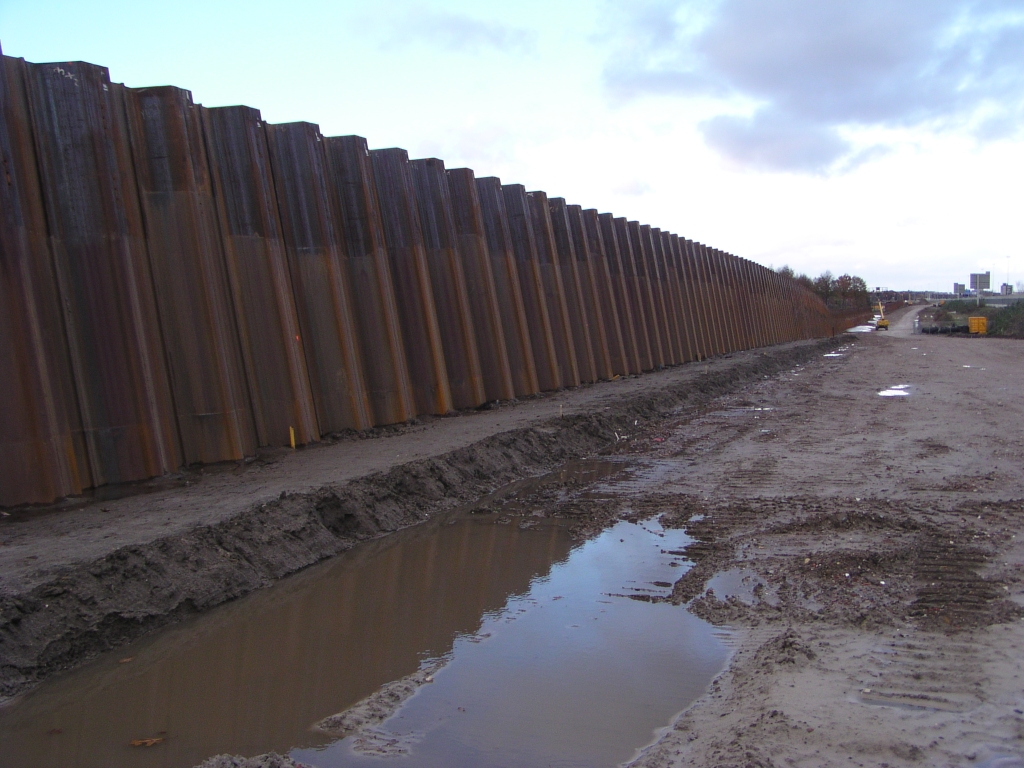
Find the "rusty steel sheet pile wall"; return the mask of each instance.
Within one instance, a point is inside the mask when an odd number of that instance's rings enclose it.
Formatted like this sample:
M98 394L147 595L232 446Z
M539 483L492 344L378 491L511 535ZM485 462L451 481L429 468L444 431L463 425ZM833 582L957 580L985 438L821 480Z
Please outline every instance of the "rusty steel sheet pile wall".
M587 303L583 293L583 281L580 273L576 246L572 233L565 200L561 198L548 198L548 209L555 245L554 253L557 259L565 299L567 327L571 335L580 381L592 382L598 379L592 335L596 330L596 316L587 310ZM544 193L529 193L538 195Z
M371 151L370 156L399 317L417 414L445 414L454 408L441 335L441 327L434 303L434 296L408 156L404 149L392 148Z
M459 409L479 406L487 400L480 363L475 322L483 323L486 343L492 344L497 340L485 333L493 328L493 315L488 288L479 281L473 286L482 292L471 305L456 232L446 171L441 160L430 158L414 160L409 164L419 216L420 225L441 336L449 382L454 407Z
M260 445L288 445L292 439L298 444L310 443L320 437L283 237L262 117L258 110L242 106L203 109L202 114L215 191L222 239Z
M596 300L598 309L602 315L604 339L608 355L607 372L611 377L629 374L629 365L624 341L623 326L619 313L619 300L616 295L611 263L604 242L598 212L594 209L583 210L581 206L571 206L569 211L579 210L579 222L573 219L574 233L578 224L583 227L579 238L587 243L591 274L597 294Z
M329 137L324 140L331 185L336 193L342 219L338 224L344 238L345 248L341 250L351 287L356 329L362 354L363 371L374 424L396 424L412 419L416 413L395 296L367 143L362 136Z
M491 264L515 395L518 397L535 394L540 390L523 290L500 180L494 177L474 178L475 191L485 235L485 243ZM466 169L449 170L457 206L462 195L459 191L462 186L458 181L462 172L469 174L461 180L467 183L473 172ZM464 193L467 200L472 197L474 191L466 189Z
M478 352L487 401L514 399L516 393L509 357L509 349L503 324L503 303L499 298L494 266L488 250L488 242L474 174L471 169L448 169L446 178L456 241L455 251L463 267L475 328ZM499 284L507 291L507 278ZM515 324L511 323L512 329L515 333Z
M184 459L189 464L241 459L256 452L257 441L226 271L200 116L188 91L169 87L127 89L126 104L130 137L152 271Z
M0 392L4 393L0 413L0 505L43 502L80 492L92 482L75 395L55 276L49 255L47 230L31 132L23 62L0 55Z
M323 139L317 126L306 122L266 126L266 131L283 235L294 293L306 361L321 433L340 432L347 429L364 430L373 426L373 418L364 380L362 361L352 309L352 301L343 254L342 218L334 189L330 182Z
M33 132L53 260L93 485L138 480L174 471L182 461L142 221L125 120L124 87L110 82L106 68L79 62L25 65Z
M0 506L45 503L98 486L160 476L186 464L240 460L263 446L302 445L345 430L358 430L700 360L726 352L842 332L870 312L830 312L811 290L758 264L655 227L581 206L462 168L447 170L439 158L410 161L404 149L371 149L359 136L324 137L314 123L268 124L250 107L203 108L177 87L128 88L110 81L106 68L84 63L33 64L2 56L0 67L0 379Z
M542 391L554 390L563 387L561 366L556 349L545 289L545 283L538 257L531 210L524 186L514 184L501 187L510 236L516 261L520 284L530 335L539 386ZM481 179L487 183L491 179Z
M571 280L567 284L563 279L546 192L534 191L526 193L527 203L530 213L537 259L543 283L544 296L551 325L552 337L561 375L561 387L575 387L581 383L579 365L576 354L576 345L571 324L568 304L570 290L574 299L578 299L578 285Z

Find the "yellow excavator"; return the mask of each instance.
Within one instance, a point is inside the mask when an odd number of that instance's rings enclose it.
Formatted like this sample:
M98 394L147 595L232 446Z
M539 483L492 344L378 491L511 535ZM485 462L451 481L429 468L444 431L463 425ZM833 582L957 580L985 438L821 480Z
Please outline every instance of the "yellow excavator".
M883 305L879 299L877 306L879 317L876 323L876 330L889 330L889 320L885 317Z

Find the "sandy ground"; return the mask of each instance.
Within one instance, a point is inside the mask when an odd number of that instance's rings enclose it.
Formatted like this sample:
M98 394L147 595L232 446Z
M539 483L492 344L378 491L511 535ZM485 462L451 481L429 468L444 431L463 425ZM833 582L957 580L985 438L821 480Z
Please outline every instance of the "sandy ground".
M706 696L679 717L667 734L638 761L636 766L1024 766L1024 467L1024 349L1019 341L912 336L912 312L905 312L890 332L862 336L840 357L823 359L719 401L704 417L651 432L633 450L685 465L685 471L672 472L647 502L699 539L688 553L697 565L675 585L674 600L705 618L735 629L733 661ZM909 396L880 397L877 393L895 385L908 385Z

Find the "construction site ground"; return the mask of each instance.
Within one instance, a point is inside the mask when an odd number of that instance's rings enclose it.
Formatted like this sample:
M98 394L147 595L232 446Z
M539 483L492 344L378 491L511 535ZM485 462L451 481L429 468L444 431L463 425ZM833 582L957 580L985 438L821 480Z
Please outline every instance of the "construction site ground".
M695 541L686 552L692 564L665 599L731 631L732 659L723 673L634 763L645 766L1024 766L1024 581L1024 351L1019 340L914 336L912 308L894 314L891 330L745 352L649 374L331 442L295 452L275 450L249 463L191 471L142 486L122 498L70 502L43 510L13 510L0 521L0 695L11 697L51 675L148 632L271 583L363 541L478 500L516 480L547 472L572 459L612 454L631 455L648 467L665 467L628 499L629 514L658 515L665 526L685 527ZM507 515L546 513L569 518L582 538L611 523L626 506L590 498L583 488L546 485L507 498L489 496L488 506ZM288 765L289 761L264 756L251 765ZM222 759L217 765L243 765L241 759Z

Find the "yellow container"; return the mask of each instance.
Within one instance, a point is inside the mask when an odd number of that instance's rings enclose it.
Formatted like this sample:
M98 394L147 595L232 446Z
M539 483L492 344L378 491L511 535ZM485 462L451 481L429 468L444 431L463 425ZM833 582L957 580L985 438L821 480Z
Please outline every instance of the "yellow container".
M980 317L968 317L969 332L972 334L987 334L987 317L982 316Z

